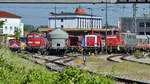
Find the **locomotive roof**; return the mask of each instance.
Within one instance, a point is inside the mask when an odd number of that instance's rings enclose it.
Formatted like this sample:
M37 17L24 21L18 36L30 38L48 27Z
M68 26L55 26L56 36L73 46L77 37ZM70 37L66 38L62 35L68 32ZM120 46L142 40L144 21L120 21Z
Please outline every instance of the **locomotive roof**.
M64 30L58 29L56 29L51 32L49 32L50 38L64 38L64 39L69 37L68 32L67 34Z

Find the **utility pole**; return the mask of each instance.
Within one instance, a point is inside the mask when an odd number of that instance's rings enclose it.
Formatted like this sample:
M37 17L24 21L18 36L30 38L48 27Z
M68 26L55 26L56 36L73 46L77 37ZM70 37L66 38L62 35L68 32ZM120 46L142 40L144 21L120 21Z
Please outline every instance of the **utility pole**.
M55 5L55 29L56 27L56 3Z
M136 3L133 3L133 26L134 30L133 28L134 31L133 32L137 34L136 23Z
M93 25L92 16L92 8L86 8L90 10L91 20L90 18L90 23L91 31L93 29Z
M105 41L106 51L106 55L107 53L107 33L108 23L107 18L108 20L107 9L107 0L106 1L106 8L105 6L106 10L106 13L105 11L106 17L106 22L105 27L106 25L106 30L105 35L106 33L105 37L106 35L105 39L106 43Z

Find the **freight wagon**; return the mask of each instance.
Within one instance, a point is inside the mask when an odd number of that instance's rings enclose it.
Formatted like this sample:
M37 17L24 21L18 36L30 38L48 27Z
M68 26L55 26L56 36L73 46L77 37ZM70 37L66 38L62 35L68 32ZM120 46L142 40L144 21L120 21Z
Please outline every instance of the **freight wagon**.
M49 42L50 43L48 49L47 47L47 52L51 54L53 54L64 55L67 49L67 41L69 36L68 33L67 33L64 31L60 29L56 29L52 31L47 34L47 38Z
M136 47L138 47L136 48L142 50L146 51L150 50L150 35L136 35L137 43Z
M136 51L136 35L137 34L128 32L126 33L121 33L122 40L121 41L122 44L120 46L120 51L125 52L132 53Z
M82 44L82 36L69 35L69 38L67 43L68 49L70 52L78 52L79 45L80 47Z

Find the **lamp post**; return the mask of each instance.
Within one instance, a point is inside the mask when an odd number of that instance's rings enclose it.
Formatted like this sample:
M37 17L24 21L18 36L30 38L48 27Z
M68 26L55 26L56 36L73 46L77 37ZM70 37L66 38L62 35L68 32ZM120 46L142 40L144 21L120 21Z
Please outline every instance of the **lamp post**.
M107 53L107 33L108 23L107 18L108 20L107 9L108 11L107 7L108 9L107 4L107 0L106 1L106 5L105 6L106 12L105 10L106 18L106 23L105 21L106 30L105 34L106 34L105 40L106 42L105 41L106 51L106 55Z
M91 31L93 29L93 25L92 14L92 8L86 8L89 9L91 14L90 13L91 16L90 23Z

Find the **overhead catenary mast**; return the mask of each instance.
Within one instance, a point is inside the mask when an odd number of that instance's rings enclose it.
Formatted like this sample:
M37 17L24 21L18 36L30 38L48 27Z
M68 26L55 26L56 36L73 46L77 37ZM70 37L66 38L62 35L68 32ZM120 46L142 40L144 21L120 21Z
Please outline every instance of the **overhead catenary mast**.
M56 3L55 5L55 29L56 27Z
M105 5L106 10L105 15L106 13L105 17L106 15L106 23L105 21L106 30L105 34L106 34L105 40L106 40L105 44L106 48L106 55L107 53L107 33L108 23L107 18L108 20L107 10L108 6L107 5L107 0L106 1L106 7Z
M136 23L136 3L133 3L133 30L135 31L131 31L137 34Z

